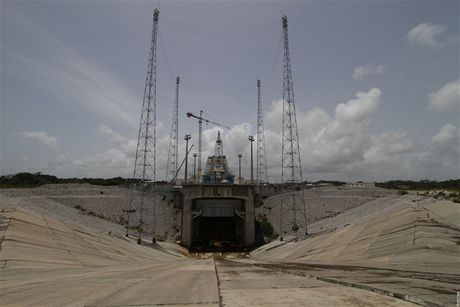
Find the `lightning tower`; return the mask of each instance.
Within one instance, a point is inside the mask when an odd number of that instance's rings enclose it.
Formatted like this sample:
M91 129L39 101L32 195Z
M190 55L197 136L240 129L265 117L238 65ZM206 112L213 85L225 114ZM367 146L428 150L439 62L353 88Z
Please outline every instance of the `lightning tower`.
M144 90L143 101L138 136L133 175L133 180L129 205L127 220L127 236L130 229L137 229L138 243L141 243L141 234L143 231L143 218L145 198L149 188L147 182L156 180L156 53L158 24L159 10L155 9L153 15L153 22L147 72ZM153 206L154 223L153 228L155 233L155 200ZM135 219L133 222L133 214L135 214Z
M257 132L256 165L256 180L258 184L263 183L268 183L268 176L266 158L265 142L263 122L263 115L261 97L261 83L259 79L257 80L258 98L258 107L257 128Z
M288 22L287 17L285 14L282 19L284 54L283 81L283 107L282 130L282 170L281 179L282 183L291 184L299 183L303 181L302 175L301 160L297 125L294 96L294 92L290 59L288 32ZM291 213L288 215L291 219L291 229L295 232L296 236L299 228L299 224L303 223L306 230L306 217L305 204L303 198L303 194L299 191L291 193L291 201L286 211ZM304 205L303 221L300 221L297 213L302 202ZM281 213L283 210L283 201L281 205ZM282 226L280 230L282 235L283 231Z
M200 117L198 121L199 123L199 130L198 139L199 137L198 144L198 183L200 183L202 174L202 121L203 123L202 118L203 111L201 109L199 118Z
M174 181L175 179L178 166L178 112L179 92L179 88L180 78L178 75L176 78L176 83L175 100L173 110L173 114L171 128L170 141L169 145L167 166L166 177L166 181Z

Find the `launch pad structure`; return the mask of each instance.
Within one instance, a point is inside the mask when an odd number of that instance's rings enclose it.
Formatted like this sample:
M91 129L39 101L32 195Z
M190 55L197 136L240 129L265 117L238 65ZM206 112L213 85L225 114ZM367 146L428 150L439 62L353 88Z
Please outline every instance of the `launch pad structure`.
M202 173L202 122L211 123L220 127L230 129L226 126L203 117L203 110L198 115L188 112L186 117L198 120L199 127L198 138L198 154L194 154L194 166L198 157L198 171L190 182L185 169L185 177L180 186L176 186L178 173L180 169L178 158L179 91L180 77L176 77L176 87L166 172L166 184L157 184L156 173L156 138L157 124L156 120L157 88L156 78L157 68L156 52L159 24L159 11L155 8L153 16L153 23L149 56L133 176L133 183L129 207L124 211L127 216L127 235L136 232L139 244L143 235L144 197L149 193L162 195L174 202L174 206L182 211L181 226L181 241L184 246L191 248L195 246L208 245L215 241L235 247L249 247L254 245L256 237L255 228L255 208L262 204L264 198L283 192L289 192L286 199L281 200L279 233L282 241L284 230L283 224L290 225L296 236L301 228L307 234L307 219L304 199L300 187L303 181L292 77L292 71L289 52L287 17L282 17L282 30L284 51L283 70L283 97L282 136L281 184L269 184L266 157L261 92L261 81L257 78L257 139L249 135L251 143L251 180L247 184L243 182L239 171L237 184L223 152L223 143L218 132L214 156L207 157L206 169ZM256 140L256 179L253 178L253 161L252 144ZM155 202L153 212L153 241L156 240ZM186 169L188 164L188 145L184 160ZM190 138L188 133L186 137L187 143ZM240 164L242 155L238 155Z

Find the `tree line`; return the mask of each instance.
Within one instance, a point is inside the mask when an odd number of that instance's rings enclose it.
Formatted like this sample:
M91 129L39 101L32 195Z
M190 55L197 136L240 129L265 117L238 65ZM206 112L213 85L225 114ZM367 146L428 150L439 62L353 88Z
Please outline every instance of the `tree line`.
M72 183L85 183L104 186L127 186L137 181L130 178L117 177L109 178L59 178L53 175L49 175L40 173L32 173L22 172L12 175L5 175L0 177L0 187L35 187L47 184ZM435 189L460 190L460 179L453 179L451 180L440 181L426 180L415 181L409 180L394 180L383 182L377 182L376 186L382 188L404 190L424 190ZM345 184L345 182L338 181L320 180L321 181L309 182L305 182L315 184L327 183L336 186L341 186Z
M31 173L23 172L12 175L6 175L0 177L0 187L22 187L36 187L48 184L75 183L86 183L95 185L108 186L115 186L130 185L134 180L120 177L108 178L60 178L56 177L56 176L38 173Z

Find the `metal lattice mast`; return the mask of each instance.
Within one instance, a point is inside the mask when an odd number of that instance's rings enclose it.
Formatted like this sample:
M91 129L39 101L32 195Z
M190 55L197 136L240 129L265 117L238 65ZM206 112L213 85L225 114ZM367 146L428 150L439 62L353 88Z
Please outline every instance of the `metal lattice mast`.
M297 124L295 107L294 92L290 59L288 32L288 21L285 14L282 19L284 54L283 81L283 108L282 131L282 170L281 179L282 183L288 183L292 184L299 183L303 181L302 175L301 160ZM300 202L304 203L303 197L303 193L292 193L292 228L295 232L297 238L297 231L299 228L299 222L297 213ZM305 205L304 208L304 223L306 229L306 224Z
M141 118L139 128L133 175L133 181L130 198L127 222L127 234L133 223L132 218L133 213L137 213L137 222L133 228L137 228L138 236L138 242L139 244L143 225L144 202L148 187L148 181L156 181L156 52L159 10L155 9L153 15L153 22L150 49L146 79L144 90ZM154 225L155 223L155 201L154 203ZM155 232L155 224L153 227Z
M173 114L171 128L170 141L169 145L167 166L166 177L166 181L174 181L175 179L178 166L178 115L179 93L179 88L180 78L178 75L176 78L176 83L175 100L173 110Z
M268 182L268 175L266 159L265 140L264 134L263 119L263 114L261 98L261 83L259 79L257 80L258 96L258 107L257 128L257 132L256 167L256 175L257 183L259 184L264 182Z
M202 122L203 122L201 118L202 118L203 112L204 111L200 110L199 128L199 132L198 137L199 138L198 143L198 182L199 184L201 180L202 170L202 128Z

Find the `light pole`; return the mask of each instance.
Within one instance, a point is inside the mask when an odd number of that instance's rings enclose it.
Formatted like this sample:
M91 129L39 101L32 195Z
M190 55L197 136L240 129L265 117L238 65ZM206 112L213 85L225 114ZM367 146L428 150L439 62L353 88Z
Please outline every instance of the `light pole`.
M188 142L191 138L191 136L190 134L186 134L184 140L185 138L186 144L186 154L185 165L184 180L185 184L187 181L188 164Z
M250 158L251 166L251 184L253 184L253 178L254 180L253 175L253 146L254 138L253 136L249 136L248 139L250 141L251 145L251 160Z
M241 160L242 154L238 154L237 156L239 160L239 172L238 183L241 184Z
M194 169L193 173L194 183L196 183L196 165L197 153L193 153L194 161Z

